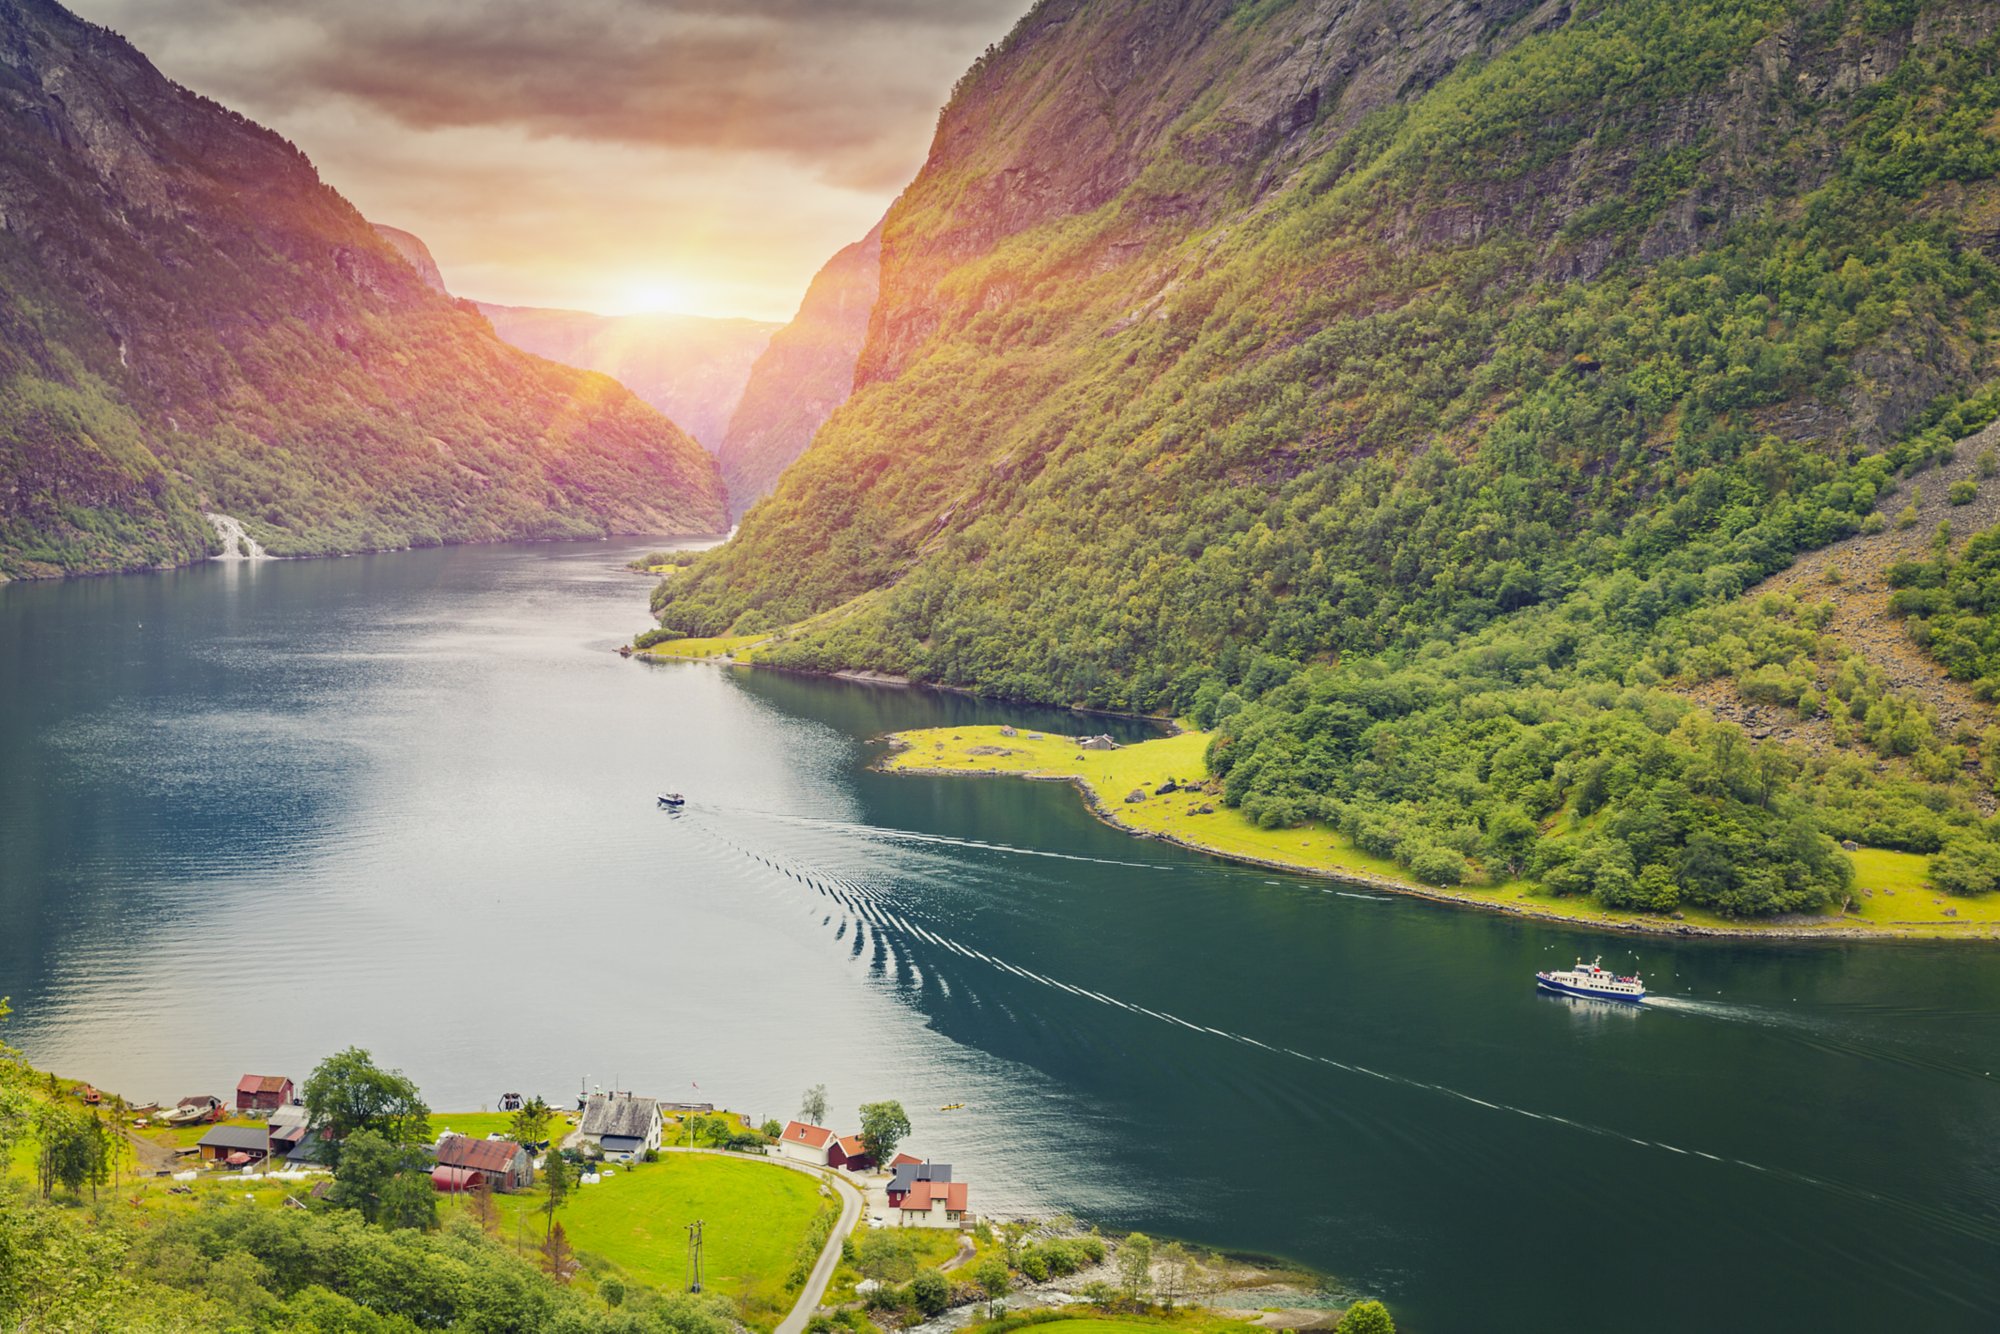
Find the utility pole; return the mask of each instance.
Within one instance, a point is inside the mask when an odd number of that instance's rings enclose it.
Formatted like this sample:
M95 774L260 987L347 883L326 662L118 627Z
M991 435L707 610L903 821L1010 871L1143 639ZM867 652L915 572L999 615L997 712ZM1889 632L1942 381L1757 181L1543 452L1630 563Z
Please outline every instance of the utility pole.
M689 1236L688 1260L690 1279L689 1292L698 1294L702 1291L701 1272L704 1224L702 1220L698 1220L686 1226Z

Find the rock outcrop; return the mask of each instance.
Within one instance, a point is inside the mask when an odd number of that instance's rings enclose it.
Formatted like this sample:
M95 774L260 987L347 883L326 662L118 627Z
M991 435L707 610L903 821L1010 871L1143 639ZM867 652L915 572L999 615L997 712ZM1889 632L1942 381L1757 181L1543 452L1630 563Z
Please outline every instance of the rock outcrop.
M793 320L777 332L757 360L717 457L729 491L732 517L740 517L775 486L781 473L806 450L816 432L853 392L858 361L878 292L882 228L879 222L863 240L841 250L816 274Z

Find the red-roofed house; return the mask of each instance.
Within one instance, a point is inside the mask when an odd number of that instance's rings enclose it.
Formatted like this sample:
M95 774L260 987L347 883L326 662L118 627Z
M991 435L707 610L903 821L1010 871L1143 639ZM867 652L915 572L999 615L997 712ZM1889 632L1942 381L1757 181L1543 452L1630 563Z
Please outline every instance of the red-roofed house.
M968 1218L968 1184L963 1182L919 1180L913 1182L896 1207L894 1218L899 1227L960 1228Z
M850 1135L836 1138L828 1147L827 1161L829 1166L859 1173L871 1170L875 1162L867 1152L859 1135Z
M483 1182L496 1192L506 1193L527 1187L533 1180L532 1158L523 1146L508 1139L477 1139L462 1135L448 1134L440 1138L436 1147L436 1165L432 1174L433 1186L440 1191L450 1192L476 1189Z
M236 1106L239 1115L274 1111L294 1100L295 1093L293 1081L285 1077L275 1076L245 1075L239 1081L236 1092Z
M836 1138L831 1130L798 1121L791 1121L785 1127L779 1143L779 1151L782 1156L811 1165L824 1167L829 1165L829 1153L835 1143Z

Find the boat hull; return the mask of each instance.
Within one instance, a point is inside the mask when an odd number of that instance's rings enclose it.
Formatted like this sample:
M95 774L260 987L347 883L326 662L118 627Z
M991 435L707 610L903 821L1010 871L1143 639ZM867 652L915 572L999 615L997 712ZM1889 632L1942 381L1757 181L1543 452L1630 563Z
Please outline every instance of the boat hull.
M1539 974L1536 979L1538 987L1555 993L1629 1004L1642 1004L1646 998L1645 993L1630 993L1601 990L1568 983Z

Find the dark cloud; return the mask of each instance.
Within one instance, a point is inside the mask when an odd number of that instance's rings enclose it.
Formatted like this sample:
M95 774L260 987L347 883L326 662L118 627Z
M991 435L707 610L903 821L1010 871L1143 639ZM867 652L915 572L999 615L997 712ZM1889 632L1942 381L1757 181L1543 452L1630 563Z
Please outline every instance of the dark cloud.
M503 0L420 5L383 0L84 0L91 15L136 33L172 29L181 61L208 92L284 114L330 98L355 102L410 128L507 127L532 135L665 147L706 147L780 155L811 166L831 181L871 190L902 183L910 169L911 140L923 137L958 71L1026 7L1025 0Z
M74 9L130 37L168 75L287 135L370 217L415 231L429 243L455 291L507 303L623 310L642 292L673 291L686 311L786 319L822 261L866 232L922 162L938 109L961 71L1029 7L1027 0L273 0L66 0Z

